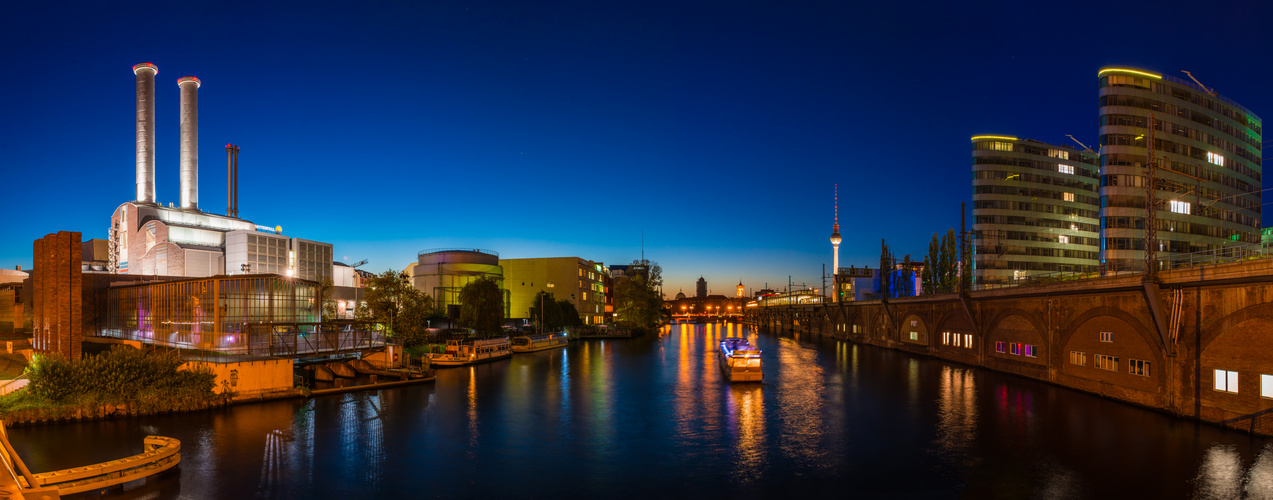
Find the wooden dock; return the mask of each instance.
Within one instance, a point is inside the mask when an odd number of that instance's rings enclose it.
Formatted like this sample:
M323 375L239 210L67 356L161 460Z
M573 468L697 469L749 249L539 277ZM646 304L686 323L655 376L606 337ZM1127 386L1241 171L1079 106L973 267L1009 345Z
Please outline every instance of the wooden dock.
M42 473L33 474L16 454L10 442L4 425L0 421L0 457L7 473L0 473L0 499L56 500L62 496L101 489L149 477L174 467L180 463L180 441L171 437L149 436L144 438L144 452L133 456L96 464Z

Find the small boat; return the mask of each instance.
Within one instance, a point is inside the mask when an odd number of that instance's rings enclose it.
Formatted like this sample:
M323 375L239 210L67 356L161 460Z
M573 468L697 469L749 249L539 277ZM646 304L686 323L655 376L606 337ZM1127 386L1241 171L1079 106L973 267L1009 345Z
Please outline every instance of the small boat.
M719 359L722 370L729 382L758 382L762 380L762 374L761 351L754 348L746 339L737 337L727 337L720 343Z
M429 361L433 366L444 367L461 366L508 358L512 355L509 337L500 337L491 339L471 340L447 340L444 354L432 354Z
M535 336L519 336L511 338L511 350L515 353L527 353L556 348L565 347L568 343L568 336L564 333L555 333Z

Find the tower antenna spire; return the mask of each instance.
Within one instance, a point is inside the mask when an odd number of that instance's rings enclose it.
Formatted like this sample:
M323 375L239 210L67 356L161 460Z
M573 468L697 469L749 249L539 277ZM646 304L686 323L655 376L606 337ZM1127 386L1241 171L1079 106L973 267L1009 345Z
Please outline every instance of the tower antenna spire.
M838 229L838 182L834 186L834 224Z

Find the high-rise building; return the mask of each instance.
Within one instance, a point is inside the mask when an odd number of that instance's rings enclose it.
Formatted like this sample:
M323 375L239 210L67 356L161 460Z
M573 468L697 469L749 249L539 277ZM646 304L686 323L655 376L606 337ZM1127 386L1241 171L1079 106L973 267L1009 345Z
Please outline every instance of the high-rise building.
M834 209L833 231L830 237L830 241L833 247L833 260L832 273L833 279L838 275L839 267L838 263L839 251L839 247L842 240L841 236L838 231L838 185L835 185L833 211ZM837 301L838 294L833 294L832 300Z
M736 288L736 298L741 298L745 296L745 288L741 280L740 281Z
M973 232L976 236L973 250L974 284L1001 284L1031 275L1059 271L1082 271L1095 268L1099 262L1099 242L1098 155L1092 152L1003 135L980 135L972 137Z
M1155 159L1156 241L1157 260L1166 260L1177 254L1204 251L1260 242L1261 235L1261 119L1243 106L1193 81L1133 68L1106 67L1099 70L1099 114L1101 230L1101 260L1110 269L1138 268L1145 255L1146 165L1149 161L1148 142L1152 134ZM1153 133L1148 132L1152 115Z
M696 298L706 298L708 294L707 283L704 277L700 276L696 283Z

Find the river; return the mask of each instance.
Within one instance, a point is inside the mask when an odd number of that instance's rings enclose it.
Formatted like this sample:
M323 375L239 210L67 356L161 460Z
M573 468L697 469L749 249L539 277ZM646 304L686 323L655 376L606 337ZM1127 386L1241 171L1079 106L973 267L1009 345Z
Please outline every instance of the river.
M157 434L182 440L182 461L177 470L106 492L105 498L359 498L379 494L389 497L782 498L1206 498L1273 497L1273 440L1229 431L1028 379L891 350L845 342L782 337L733 324L675 325L658 335L635 339L573 342L565 348L472 367L440 369L435 383L314 398L247 404L218 411L10 429L17 453L37 472L104 461L140 452L144 435ZM763 384L723 384L714 349L723 336L746 336L763 351Z

